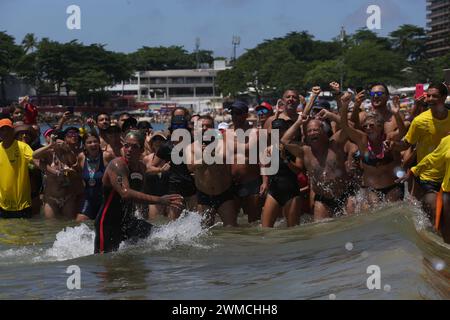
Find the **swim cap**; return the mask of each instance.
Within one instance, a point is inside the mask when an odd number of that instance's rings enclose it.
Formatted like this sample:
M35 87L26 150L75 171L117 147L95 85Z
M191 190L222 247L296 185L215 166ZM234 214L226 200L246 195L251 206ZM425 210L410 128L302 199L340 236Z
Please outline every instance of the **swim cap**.
M137 139L141 147L144 147L145 140L145 136L143 135L141 131L137 130L131 130L125 135L125 139L131 137L133 137Z

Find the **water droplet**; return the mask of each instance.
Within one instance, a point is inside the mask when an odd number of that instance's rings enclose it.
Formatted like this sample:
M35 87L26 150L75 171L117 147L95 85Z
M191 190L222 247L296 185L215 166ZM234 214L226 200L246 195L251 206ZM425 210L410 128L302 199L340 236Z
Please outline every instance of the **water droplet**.
M398 178L402 178L404 177L406 173L403 169L399 168L395 168L394 170L395 174L397 177Z
M336 300L336 295L334 294L330 294L329 296L329 300Z
M432 261L433 268L438 271L442 271L445 267L445 262L439 259L437 259Z
M384 291L386 292L390 292L391 290L391 286L388 284L387 283L384 287Z
M363 251L361 254L362 258L368 258L369 257L369 253L367 251Z
M346 243L345 247L347 251L351 251L353 248L353 243L349 242L347 243Z

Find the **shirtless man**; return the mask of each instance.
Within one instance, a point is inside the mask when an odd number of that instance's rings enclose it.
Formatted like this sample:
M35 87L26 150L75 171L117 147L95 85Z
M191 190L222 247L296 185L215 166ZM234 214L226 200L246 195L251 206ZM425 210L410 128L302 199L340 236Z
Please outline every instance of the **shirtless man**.
M323 122L317 119L313 119L306 122L304 130L306 138L306 145L291 144L304 122L300 116L284 135L281 142L289 152L302 160L309 176L314 194L314 218L316 221L332 217L335 214L341 213L346 205L349 195L346 190L350 180L345 166L346 158L344 147L346 140L344 135L339 132L329 139Z
M262 204L261 198L265 195L268 189L268 180L267 176L260 176L260 164L249 164L249 155L247 154L250 146L257 146L258 142L257 138L251 141L251 137L245 141L245 154L238 154L239 150L237 136L235 139L235 160L231 167L234 185L235 195L237 199L237 211L241 208L248 217L248 222L251 223L259 220L261 216ZM248 116L248 107L246 103L242 101L237 101L230 106L234 130L242 129L245 132L251 128L246 120ZM245 164L238 164L238 158L245 157Z
M195 184L197 189L198 207L198 211L208 215L207 220L208 225L213 225L215 214L218 213L222 220L224 226L237 226L237 213L234 202L231 166L227 164L213 164L211 165L205 164L203 158L201 164L195 164L195 149L199 147L203 151L209 143L205 140L201 146L199 141L194 141L187 150L188 169L195 174ZM209 116L203 116L197 121L201 122L203 134L210 129L214 130L214 120ZM224 155L225 143L220 139L217 151Z
M396 120L396 115L388 109L387 103L389 100L389 91L386 85L381 83L371 85L369 93L371 100L373 111L376 114L384 121L384 131L388 139L392 139L398 130L398 124ZM356 96L351 119L355 124L356 129L362 130L360 123L363 123L365 119L368 115L365 111L361 111L360 107L365 98L366 91L361 91ZM400 136L397 140L401 140Z

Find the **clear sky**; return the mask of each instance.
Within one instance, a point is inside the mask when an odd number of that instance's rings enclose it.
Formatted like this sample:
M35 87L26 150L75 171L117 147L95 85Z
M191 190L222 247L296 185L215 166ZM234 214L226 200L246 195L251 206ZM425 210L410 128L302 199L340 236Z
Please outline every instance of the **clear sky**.
M159 46L180 45L193 52L196 37L200 38L201 49L212 50L216 56L230 57L232 53L232 35L238 35L242 39L237 51L239 55L266 39L283 36L289 32L307 30L319 40L329 40L338 35L343 25L348 33L365 26L369 16L366 12L369 5L378 5L381 10L381 30L376 31L382 35L386 35L401 24L413 24L424 27L426 23L426 0L317 0L313 1L299 0L0 0L0 30L13 35L19 43L26 33L33 32L39 39L45 37L62 42L78 39L86 44L95 43L106 44L109 50L125 52L131 52L143 46ZM81 30L69 30L66 26L66 21L69 16L66 12L68 5L78 5L81 10Z

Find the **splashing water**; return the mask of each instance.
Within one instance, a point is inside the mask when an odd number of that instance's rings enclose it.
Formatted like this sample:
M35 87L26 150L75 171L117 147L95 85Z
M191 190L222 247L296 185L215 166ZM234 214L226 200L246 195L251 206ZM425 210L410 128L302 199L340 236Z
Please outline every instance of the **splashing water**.
M203 226L204 217L198 213L185 210L177 220L172 221L165 225L155 228L150 237L144 241L145 245L150 245L152 249L159 250L168 250L178 246L183 246L183 245L206 249L212 248L210 244L206 245L200 242L201 237L209 234L210 228Z
M60 261L68 260L90 255L94 254L94 246L95 232L86 225L82 223L80 226L72 227L68 227L61 231L56 236L56 240L51 248L47 249L43 258L38 257L36 260L45 259Z

